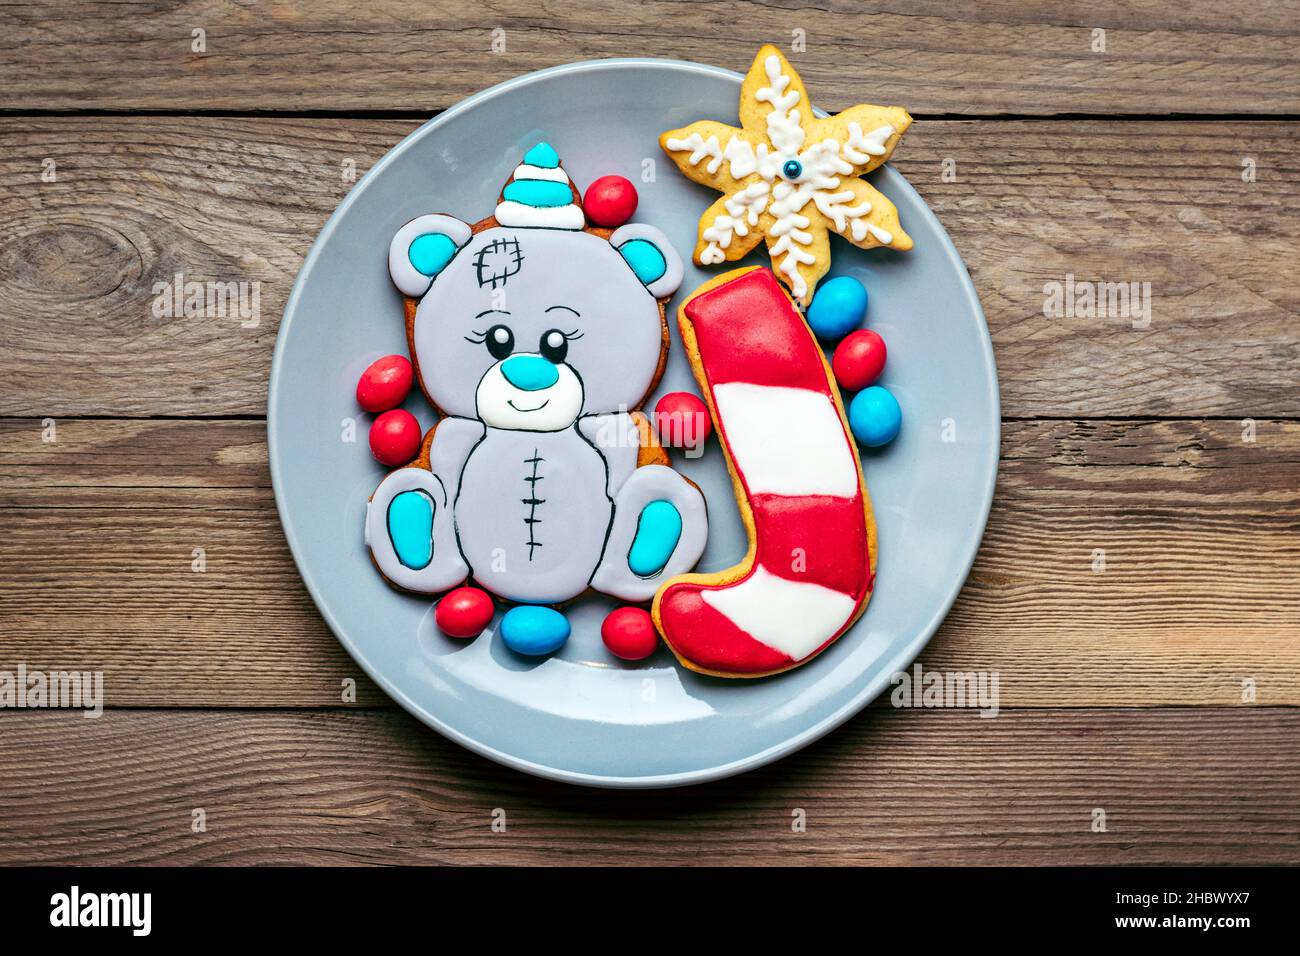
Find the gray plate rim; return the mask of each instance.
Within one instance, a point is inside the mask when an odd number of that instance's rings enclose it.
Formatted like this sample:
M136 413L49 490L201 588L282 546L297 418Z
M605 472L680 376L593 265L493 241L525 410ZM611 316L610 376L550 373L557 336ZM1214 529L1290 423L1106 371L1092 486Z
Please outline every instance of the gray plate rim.
M348 637L330 611L301 551L285 512L275 410L278 398L277 384L284 359L284 344L311 266L366 182L380 175L408 141L427 135L459 114L537 80L558 74L645 68L687 72L741 80L743 75L728 69L683 60L648 57L635 57L577 61L519 75L472 95L427 121L396 144L363 175L327 220L303 262L284 309L271 364L267 408L268 455L277 514L298 571L324 621L357 664L390 697L424 724L469 750L501 764L543 778L572 784L605 788L648 789L693 785L721 779L762 767L811 744L853 717L884 690L890 675L911 664L933 636L962 590L983 538L992 504L1000 455L1001 402L994 355L986 318L964 262L941 224L939 230L943 254L951 261L969 305L985 329L980 341L987 388L992 398L992 432L998 439L990 444L982 494L982 513L961 562L966 569L913 640L899 650L875 678L836 711L779 744L737 760L712 767L670 774L628 777L592 774L539 764L482 743L430 714L387 679ZM899 186L928 210L928 205L903 176L897 175Z

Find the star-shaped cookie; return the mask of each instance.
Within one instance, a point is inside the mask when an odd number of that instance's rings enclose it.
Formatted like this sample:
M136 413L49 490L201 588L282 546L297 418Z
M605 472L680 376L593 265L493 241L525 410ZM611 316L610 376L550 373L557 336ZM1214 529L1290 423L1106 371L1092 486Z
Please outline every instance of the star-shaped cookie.
M660 144L687 177L724 193L702 216L694 259L700 266L739 260L765 238L774 271L800 305L807 307L817 283L830 266L829 230L864 249L881 246L907 251L913 240L901 229L895 205L859 177L887 161L912 119L903 108L858 105L825 119L815 117L801 78L776 46L762 46L742 85L739 110L741 129L708 119L660 135Z

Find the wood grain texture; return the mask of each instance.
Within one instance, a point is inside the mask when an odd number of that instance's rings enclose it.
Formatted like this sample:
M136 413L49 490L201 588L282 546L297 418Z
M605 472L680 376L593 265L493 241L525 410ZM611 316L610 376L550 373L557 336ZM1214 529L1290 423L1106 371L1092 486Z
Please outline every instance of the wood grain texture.
M1300 219L1285 212L1300 203L1297 126L1283 123L1102 122L918 122L899 151L897 164L942 218L974 277L993 335L1006 416L1167 416L1300 417ZM268 119L68 118L0 120L0 172L9 187L0 195L0 315L7 346L0 358L0 415L261 416L277 323L300 264L320 228L350 187L341 173L349 160L360 174L415 125L408 121ZM236 318L158 318L154 313L155 287L180 273L189 281L259 282L260 322L250 328ZM1057 318L1044 315L1045 285L1073 275L1080 281L1150 283L1151 325L1138 329L1130 318ZM1242 182L1242 156L1256 162L1256 182ZM40 180L45 158L55 159L57 182Z
M1233 421L1030 421L1005 423L998 490L984 543L966 587L922 660L928 668L999 671L1003 706L1237 704L1244 679L1254 680L1259 703L1300 705L1300 423L1260 420L1252 443ZM110 706L318 706L339 704L342 680L361 676L317 616L292 563L276 515L266 468L263 423L246 421L89 420L60 423L56 443L43 443L39 421L0 420L0 517L8 531L0 540L0 666L104 670ZM387 703L378 690L361 680L361 703ZM206 551L206 572L190 570L196 546ZM1105 550L1104 572L1097 572L1096 550Z
M111 712L94 721L66 712L9 714L0 737L0 863L157 864L704 864L1235 864L1300 862L1300 763L1294 743L1300 730L1300 711L1242 707L1195 710L1007 711L988 721L969 711L867 711L816 745L773 766L728 781L675 791L627 792L584 790L529 778L463 751L399 712ZM207 832L191 832L192 812L205 812ZM791 832L796 808L806 812L806 833ZM493 810L505 811L506 832L492 832ZM1104 810L1106 832L1092 832L1094 809Z
M65 711L0 711L0 863L939 864L1300 863L1300 271L1300 2L876 3L749 0L465 4L455 0L95 2L0 7L0 417L0 630L0 668L103 670L108 711L96 721ZM274 511L262 419L276 325L306 251L353 181L428 115L496 82L556 63L621 55L681 57L744 71L760 42L785 43L804 30L808 50L794 57L818 105L833 111L863 100L904 104L919 117L893 162L938 214L972 272L994 336L1005 416L999 487L982 550L959 599L921 659L928 670L998 672L1001 716L874 706L802 753L743 777L687 790L647 793L590 792L531 779L470 754L416 723L362 676L319 618L295 569ZM153 312L157 284L185 280L257 283L260 320L167 318ZM1047 285L1076 281L1150 283L1151 320L1046 316ZM794 810L807 812L807 833L791 832ZM491 831L493 809L507 813L507 832ZM56 441L41 441L44 418L55 418ZM191 831L194 809L205 810L207 832ZM82 110L172 115L77 115Z
M1300 111L1300 9L1293 0L1269 3L1145 0L1125 3L993 2L956 4L925 0L899 5L836 1L814 7L802 3L581 0L561 4L461 3L454 0L383 0L367 4L364 17L346 0L252 3L199 0L188 2L20 4L6 7L0 73L5 107L27 109L437 110L494 83L542 67L590 58L645 55L695 60L743 71L764 41L790 45L798 29L806 39L806 52L795 53L797 65L823 105L834 110L864 100L905 104L915 113L1294 113ZM193 52L194 30L205 30L204 52ZM1097 28L1106 30L1104 52L1095 49Z

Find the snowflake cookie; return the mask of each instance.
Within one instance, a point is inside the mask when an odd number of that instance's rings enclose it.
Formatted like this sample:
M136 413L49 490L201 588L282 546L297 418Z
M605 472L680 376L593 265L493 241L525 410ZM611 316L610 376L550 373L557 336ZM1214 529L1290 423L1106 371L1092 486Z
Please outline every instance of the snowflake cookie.
M883 245L901 251L912 248L912 239L901 229L895 205L859 177L887 161L912 119L903 108L859 104L826 119L815 117L801 78L778 49L768 44L760 49L742 85L739 109L740 129L708 119L661 134L660 144L687 177L724 193L701 217L694 261L701 266L739 260L765 238L774 271L803 308L830 264L829 230L864 249Z

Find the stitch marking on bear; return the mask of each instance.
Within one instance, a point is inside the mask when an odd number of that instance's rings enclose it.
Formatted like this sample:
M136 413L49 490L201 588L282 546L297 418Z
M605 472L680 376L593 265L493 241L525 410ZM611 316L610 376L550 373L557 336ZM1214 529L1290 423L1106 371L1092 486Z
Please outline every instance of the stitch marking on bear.
M536 526L541 523L541 519L536 516L538 506L545 503L545 499L539 499L536 495L536 483L545 477L538 473L540 464L546 460L539 455L539 449L535 448L532 457L524 460L525 465L531 465L531 473L526 475L523 480L529 484L529 495L521 501L529 507L529 514L524 519L528 532L528 539L525 543L529 550L529 562L533 560L535 549L542 546L541 542L536 539Z
M506 285L507 279L519 272L524 258L517 238L494 240L479 250L474 259L477 283L480 287L487 286L493 289Z

